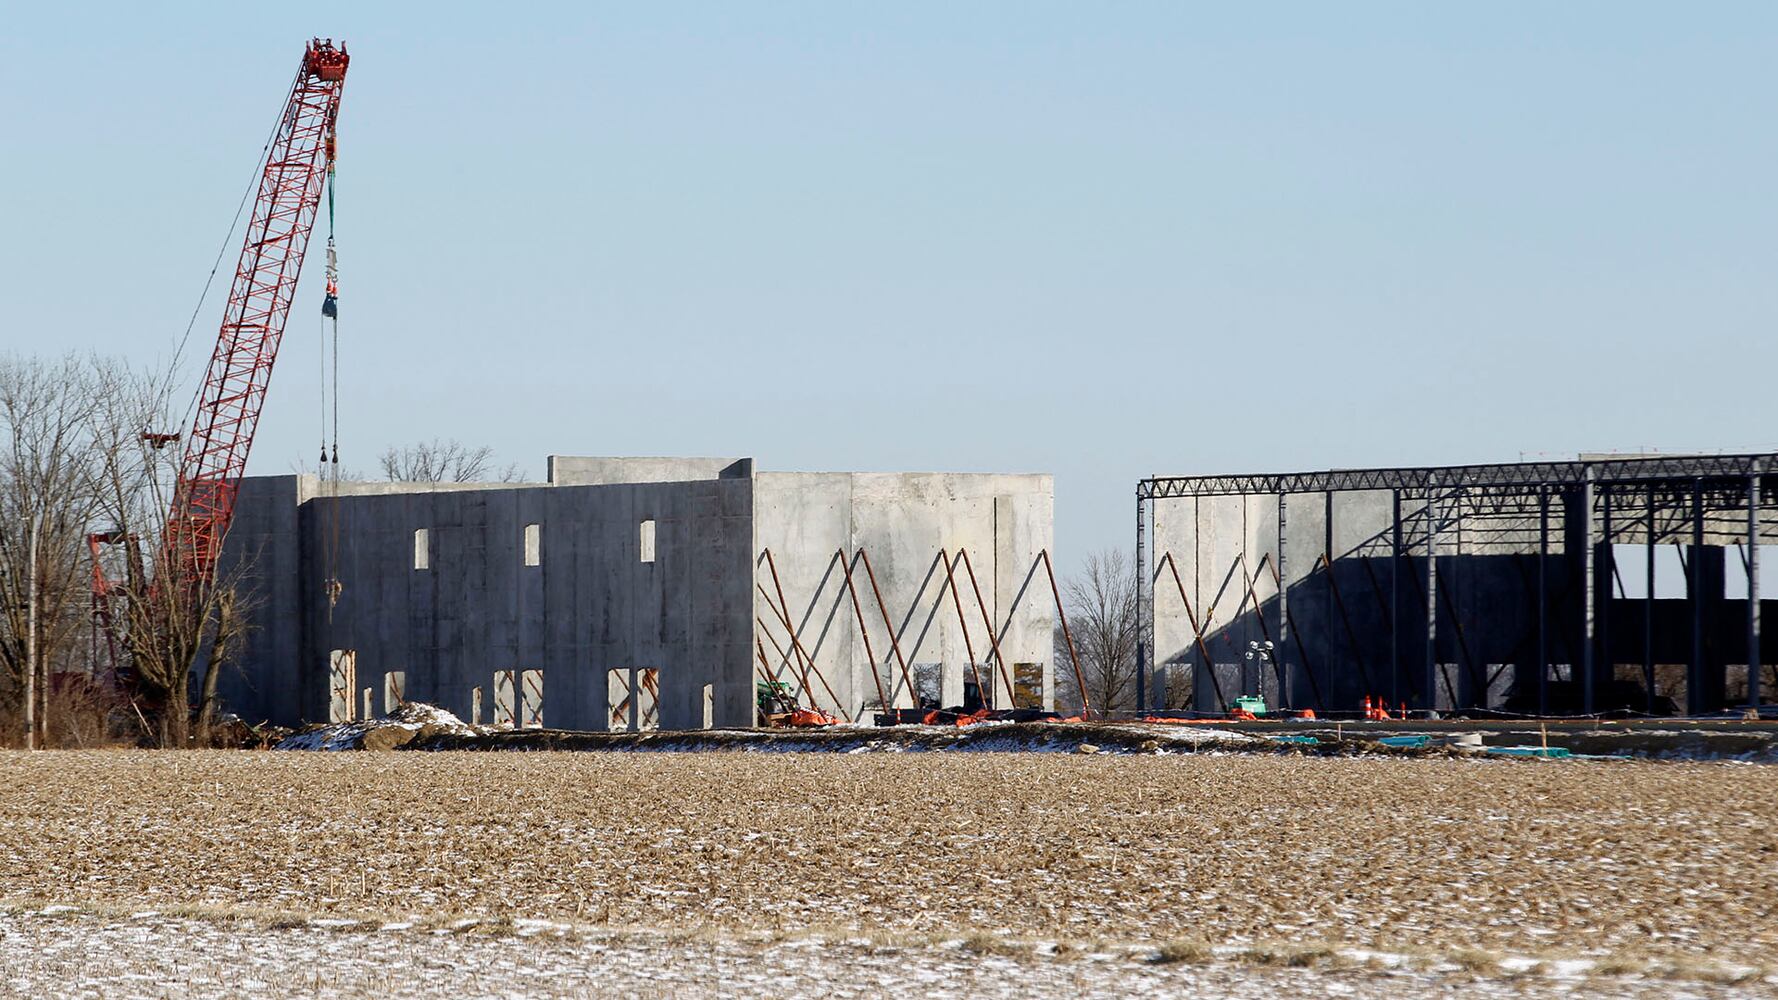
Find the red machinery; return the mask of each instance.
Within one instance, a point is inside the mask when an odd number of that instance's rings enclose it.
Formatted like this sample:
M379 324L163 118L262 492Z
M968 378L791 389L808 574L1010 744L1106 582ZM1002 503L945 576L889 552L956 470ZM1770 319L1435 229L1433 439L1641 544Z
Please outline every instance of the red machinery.
M349 58L344 45L317 38L308 43L263 162L254 209L247 228L218 337L195 408L195 418L180 462L155 585L194 588L213 579L235 503L323 190L333 166L337 117ZM121 543L130 548L131 578L139 578L140 565L133 550L133 537L115 530L87 536L94 564L92 582L93 662L108 655L112 676L124 679L131 673L120 666L111 606L116 583L105 576L99 547ZM177 434L145 431L141 439L156 451L178 440ZM335 274L330 260L325 311L337 316Z
M317 39L309 42L268 151L217 342L196 404L196 413L180 466L164 546L169 577L190 583L207 580L213 575L228 528L324 186L334 158L336 124L349 57L343 44Z

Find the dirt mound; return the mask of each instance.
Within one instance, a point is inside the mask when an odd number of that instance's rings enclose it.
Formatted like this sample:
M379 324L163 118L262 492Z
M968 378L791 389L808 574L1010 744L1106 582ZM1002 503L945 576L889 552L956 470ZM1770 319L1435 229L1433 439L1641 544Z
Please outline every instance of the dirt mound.
M463 722L447 710L425 703L407 702L384 718L317 727L283 738L272 748L278 750L393 750L415 742L447 736L477 736L484 731Z

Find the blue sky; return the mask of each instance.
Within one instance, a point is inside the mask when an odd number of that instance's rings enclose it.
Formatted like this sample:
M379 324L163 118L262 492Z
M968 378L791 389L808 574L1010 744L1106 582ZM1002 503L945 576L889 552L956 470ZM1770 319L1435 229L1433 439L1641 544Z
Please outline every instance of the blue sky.
M1073 565L1088 548L1131 545L1133 481L1142 475L1498 460L1605 449L1738 450L1778 446L1769 374L1778 360L1776 7L1769 4L838 4L414 5L313 3L301 5L33 5L12 12L0 46L0 184L8 194L0 259L0 349L93 349L148 361L171 356L309 35L346 38L354 56L341 123L342 458L367 469L383 446L441 435L488 446L540 476L545 453L755 455L766 468L1053 471L1060 558ZM251 468L273 474L313 457L319 421L319 255L294 309ZM214 295L194 335L196 362L206 356L221 304Z

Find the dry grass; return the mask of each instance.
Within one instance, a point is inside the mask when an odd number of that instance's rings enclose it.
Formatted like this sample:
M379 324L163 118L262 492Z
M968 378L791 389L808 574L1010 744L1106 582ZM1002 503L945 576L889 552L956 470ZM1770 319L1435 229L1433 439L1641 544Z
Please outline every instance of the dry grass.
M1031 755L299 754L93 752L0 756L0 882L8 896L164 910L262 911L307 916L447 922L477 916L484 934L513 919L542 918L585 924L788 935L834 927L862 935L981 936L980 948L1008 947L1002 939L1084 942L1274 941L1267 962L1320 961L1329 946L1455 954L1630 953L1660 960L1759 965L1778 949L1770 901L1778 896L1778 769L1710 765L1586 764L1539 766L1436 760Z
M1157 948L1153 960L1157 964L1175 964L1179 963L1202 964L1213 960L1215 954L1212 947L1206 940L1195 938L1186 938L1163 943Z
M1461 947L1452 950L1448 958L1461 969L1480 974L1496 974L1501 970L1497 956L1477 948Z

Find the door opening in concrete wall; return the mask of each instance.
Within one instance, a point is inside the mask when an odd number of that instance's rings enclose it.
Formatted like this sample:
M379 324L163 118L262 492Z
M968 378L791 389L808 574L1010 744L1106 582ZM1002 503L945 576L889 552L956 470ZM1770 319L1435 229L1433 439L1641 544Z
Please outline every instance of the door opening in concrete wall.
M480 686L472 687L471 696L470 719L471 724L478 726L482 723L483 709L483 690Z
M354 695L356 688L355 663L355 650L337 649L329 653L329 723L339 723L353 721Z
M702 686L702 728L709 729L714 727L714 685L707 684Z
M1196 664L1190 660L1174 660L1163 664L1164 678L1163 707L1169 710L1188 710L1194 708L1195 700Z
M640 561L646 563L654 563L656 558L655 523L654 519L647 519L640 522L639 535L639 543Z
M632 729L631 721L633 706L630 671L624 668L607 670L606 722L609 731L628 731Z
M1242 686L1246 683L1246 671L1242 662L1217 661L1210 668L1214 676L1214 682L1205 686L1212 692L1220 691L1225 702L1230 702L1235 697L1249 692ZM1227 710L1232 704L1220 704L1213 707L1217 710Z
M429 529L419 528L413 532L413 557L412 562L414 570L425 570L430 568L430 552Z
M373 688L367 686L362 689L362 719L369 720L374 716Z
M495 726L514 727L516 718L515 670L501 670L493 673L494 700L493 713L493 721Z
M535 669L523 671L521 675L521 716L523 728L543 728L544 671Z
M636 695L637 701L637 729L642 731L659 729L660 724L659 701L659 671L655 668L645 668L637 671Z
M525 525L523 535L524 565L530 567L541 566L541 528L540 524L533 523Z
M385 673L384 680L384 699L383 710L385 714L391 713L405 703L405 671L390 671Z
M912 671L912 675L915 687L915 708L934 709L941 707L943 692L943 667L941 663L914 663Z
M1013 666L1013 707L1021 709L1041 709L1043 705L1043 663L1027 662L1016 662Z

